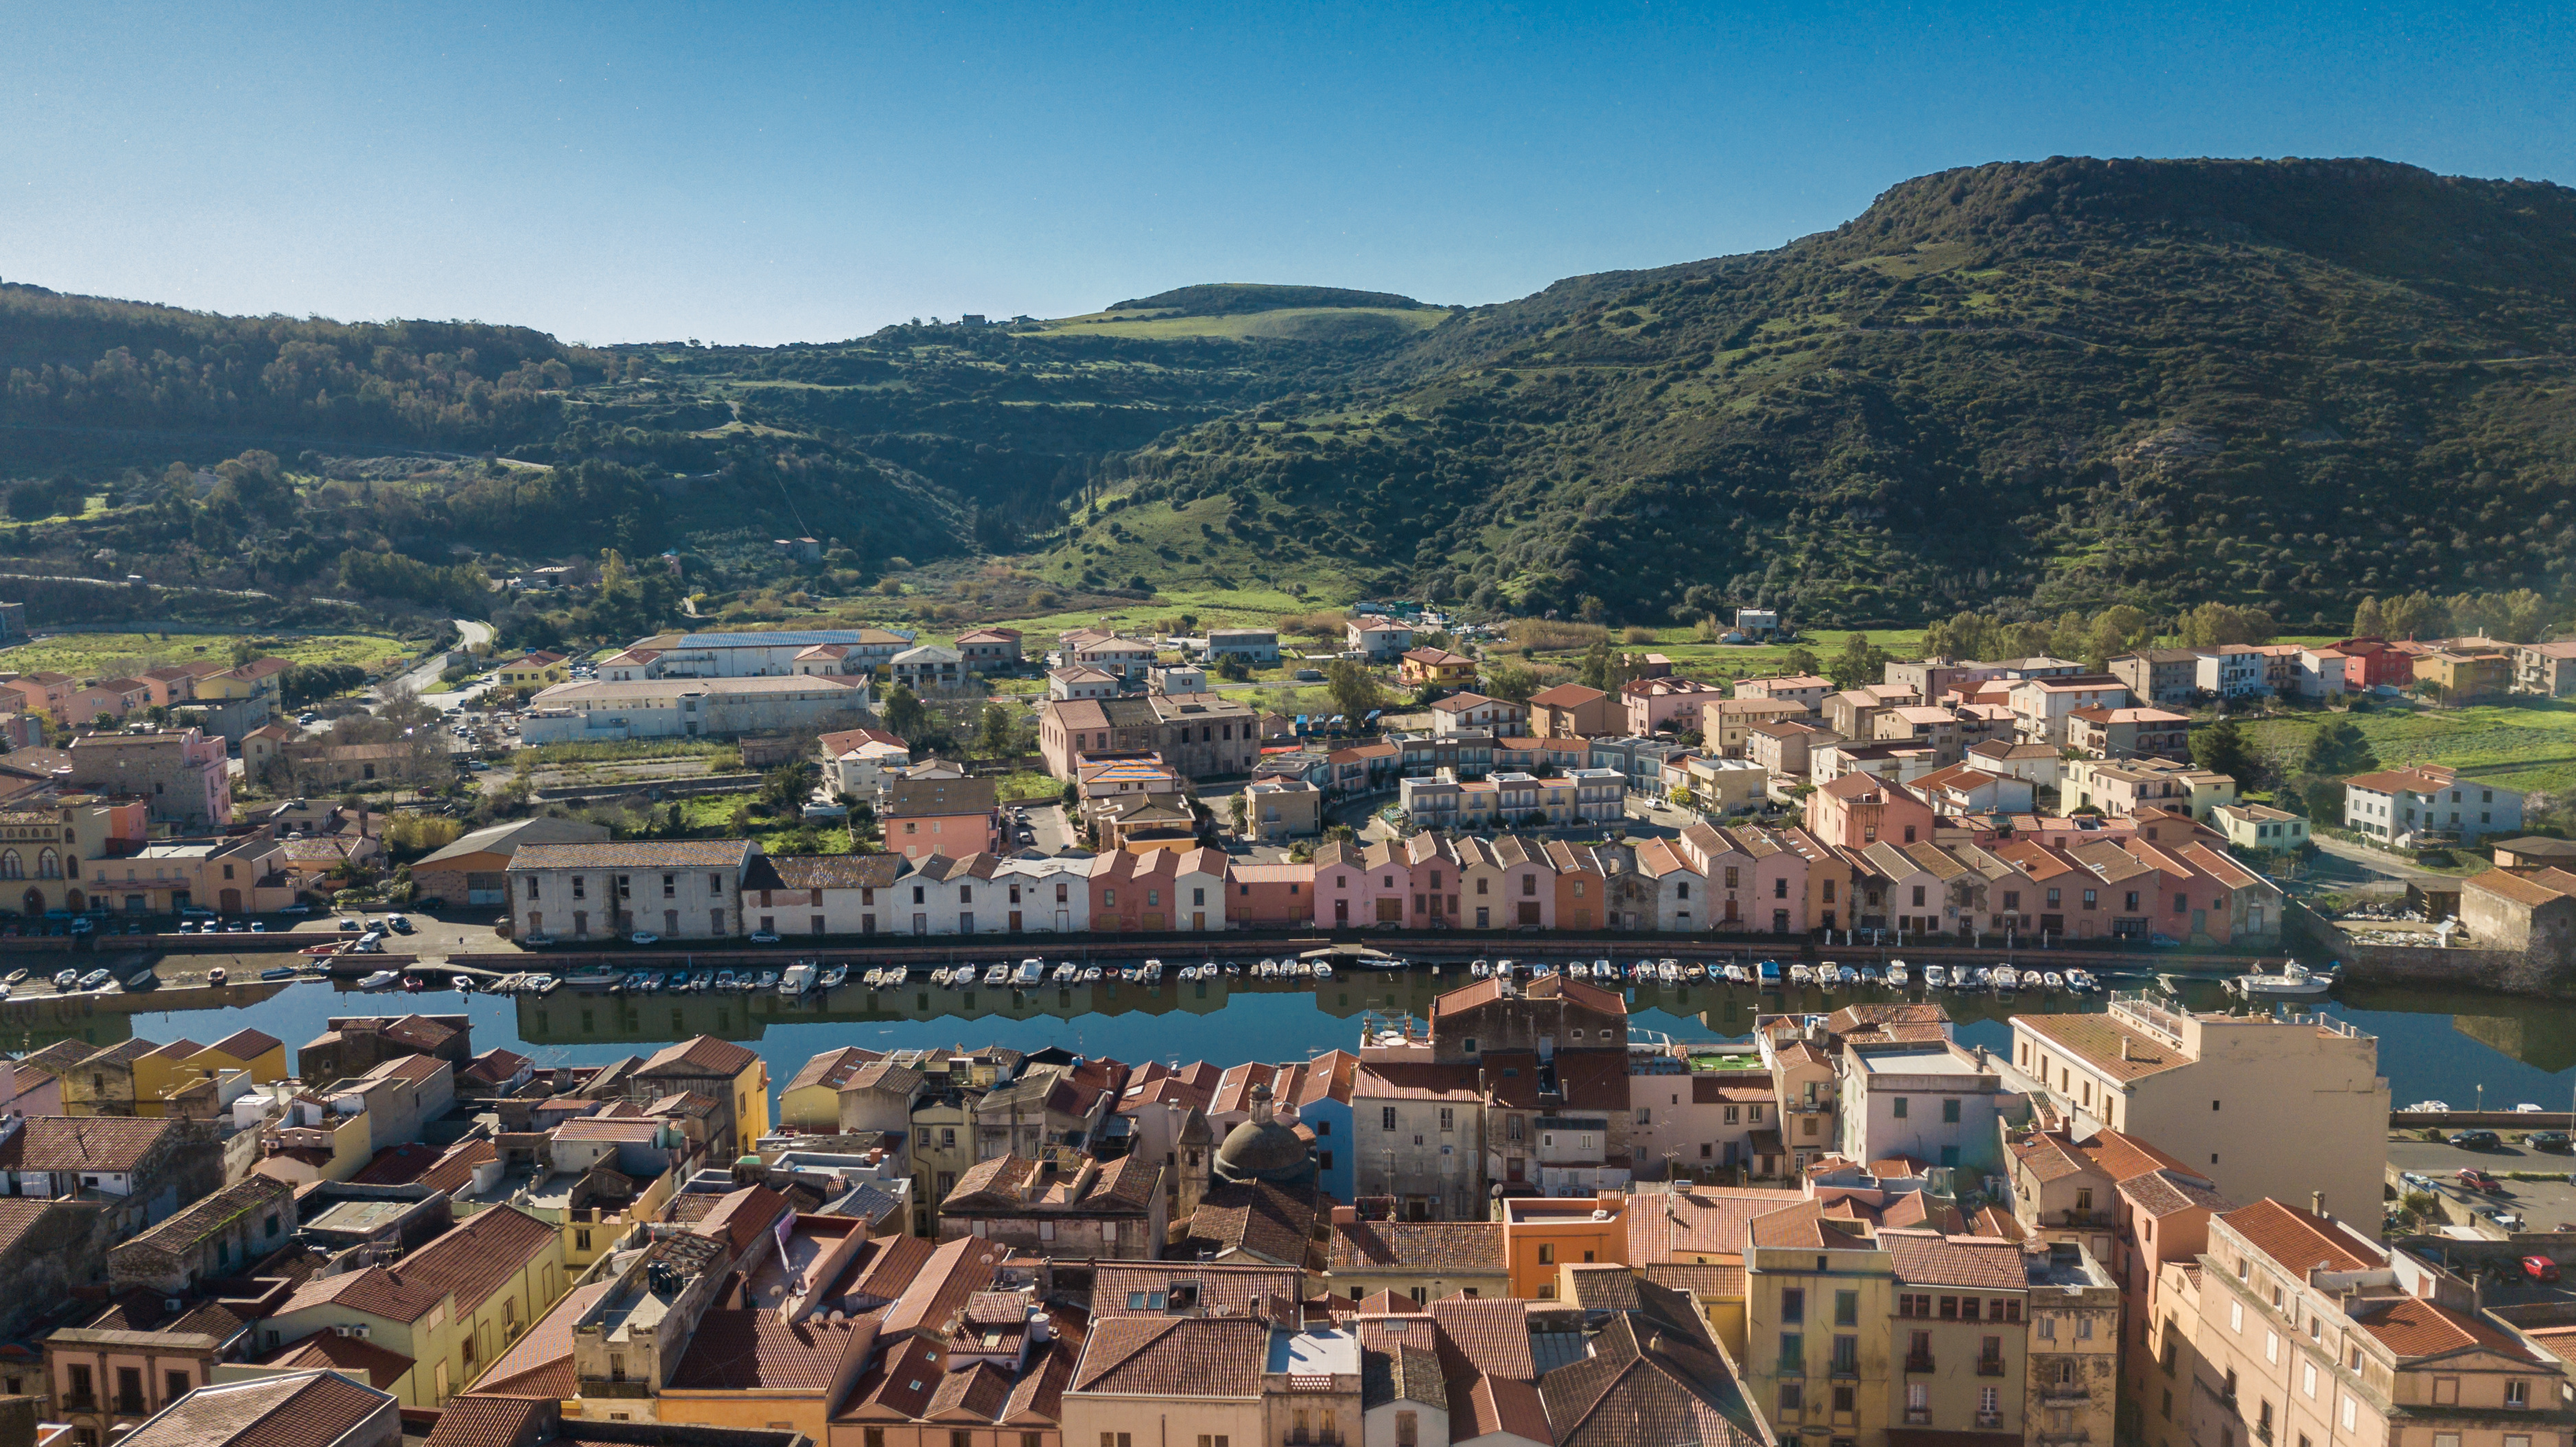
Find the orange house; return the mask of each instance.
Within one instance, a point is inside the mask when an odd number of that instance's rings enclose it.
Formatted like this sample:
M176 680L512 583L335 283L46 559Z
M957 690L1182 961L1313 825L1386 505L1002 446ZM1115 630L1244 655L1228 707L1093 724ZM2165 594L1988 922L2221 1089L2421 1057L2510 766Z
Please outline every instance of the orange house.
M1625 1193L1605 1190L1589 1198L1505 1197L1503 1224L1505 1261L1512 1297L1543 1300L1555 1298L1561 1265L1627 1264L1628 1240Z
M1933 840L1934 811L1902 784L1858 772L1847 773L1814 790L1807 798L1805 827L1808 833L1826 845L1858 849L1882 841L1902 846Z
M1549 841L1544 848L1549 862L1556 870L1555 925L1560 930L1587 931L1605 927L1605 876L1588 848L1562 841Z
M1310 863L1284 863L1262 864L1237 861L1228 866L1227 922L1253 929L1309 928L1315 924L1314 864Z

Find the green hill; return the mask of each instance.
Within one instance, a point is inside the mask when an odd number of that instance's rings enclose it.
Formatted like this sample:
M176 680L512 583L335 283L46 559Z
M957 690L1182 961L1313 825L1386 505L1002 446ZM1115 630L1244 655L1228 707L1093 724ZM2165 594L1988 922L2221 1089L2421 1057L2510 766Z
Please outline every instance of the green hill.
M1299 585L1321 598L1382 589L1660 624L1763 601L1810 625L1911 622L1973 606L2022 612L2112 601L2261 603L2294 628L2338 628L2362 594L2531 588L2576 597L2576 193L2547 184L2456 179L2382 161L2054 161L1948 171L1895 185L1854 221L1769 252L1568 279L1501 305L1440 309L1395 294L1270 284L1190 286L1041 325L892 327L840 343L756 349L667 344L585 350L512 326L237 318L0 285L0 543L22 566L140 569L159 581L457 605L473 585L445 571L471 551L501 561L672 550L688 587L725 597L798 592L814 607L874 586L889 563L998 557L1055 592ZM768 540L805 532L834 545L819 567L779 560ZM201 470L252 448L278 458L210 480Z
M2053 161L1946 172L1895 186L1855 221L1769 253L1565 280L1520 301L1469 310L1333 392L1207 424L1138 452L1127 506L1172 506L1284 567L1338 564L1357 584L1543 609L1599 598L1608 617L1662 621L1759 599L1819 624L1913 619L1973 604L2228 599L2335 626L2362 593L2525 586L2568 593L2576 556L2570 356L2576 345L2576 194L2557 186L2454 179L2383 162ZM1118 576L1139 561L1106 518L1083 531L1054 565Z
M1238 283L1189 285L1146 298L1117 302L1107 309L1112 312L1155 311L1196 316L1214 316L1278 310L1316 308L1360 308L1415 309L1424 304L1402 295L1326 287Z

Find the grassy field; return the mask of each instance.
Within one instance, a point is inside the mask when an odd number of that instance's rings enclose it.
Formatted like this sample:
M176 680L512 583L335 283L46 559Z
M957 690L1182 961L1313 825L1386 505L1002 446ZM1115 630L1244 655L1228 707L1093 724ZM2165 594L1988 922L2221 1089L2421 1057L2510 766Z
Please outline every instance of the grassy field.
M2304 746L2319 721L2345 718L2359 727L2383 765L2394 767L2425 763L2448 765L2477 780L2522 790L2562 791L2576 786L2576 707L2564 702L2531 700L2513 703L2452 708L2377 708L2365 713L2303 715L2251 723L2246 730L2261 751L2276 756L2295 756Z
M401 640L384 635L340 634L307 636L179 633L86 632L58 634L0 651L0 669L22 673L53 671L84 677L129 674L146 668L214 660L229 664L235 645L248 640L266 653L298 663L339 663L371 668L381 660L410 651Z

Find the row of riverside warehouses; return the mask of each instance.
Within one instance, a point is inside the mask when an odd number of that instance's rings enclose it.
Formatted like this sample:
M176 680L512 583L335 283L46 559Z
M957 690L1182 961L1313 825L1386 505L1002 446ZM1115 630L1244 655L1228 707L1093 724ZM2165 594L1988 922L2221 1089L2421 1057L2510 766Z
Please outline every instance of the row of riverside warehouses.
M2003 1050L1961 1045L1937 1002L1759 1016L1747 1042L1682 1045L1633 1028L1620 992L1546 975L1482 980L1435 997L1425 1018L1369 1016L1350 1047L1296 1062L1126 1062L1063 1050L830 1048L778 1083L754 1050L705 1035L603 1065L545 1067L507 1049L474 1050L466 1016L340 1017L294 1052L250 1030L216 1042L60 1043L12 1060L0 1150L0 1427L46 1442L166 1445L655 1443L731 1447L1131 1447L1172 1442L1289 1447L1624 1447L1635 1442L1943 1447L2067 1444L2566 1447L2576 1295L2500 1271L2529 1255L2576 1260L2576 1240L2482 1225L2418 1234L2382 1230L2389 1097L2372 1038L2326 1016L2203 1013L2127 996L2100 1014L2018 1016Z

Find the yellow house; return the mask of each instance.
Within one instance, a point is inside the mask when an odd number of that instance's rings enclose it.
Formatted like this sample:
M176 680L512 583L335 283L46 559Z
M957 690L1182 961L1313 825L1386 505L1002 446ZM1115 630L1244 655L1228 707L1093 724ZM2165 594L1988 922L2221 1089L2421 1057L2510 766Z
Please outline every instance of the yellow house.
M877 1058L877 1054L854 1047L843 1047L814 1055L789 1081L779 1096L780 1121L803 1130L831 1132L839 1130L841 1089L853 1075Z
M246 1028L208 1047L184 1039L154 1050L134 1062L137 1115L162 1116L168 1102L197 1083L233 1070L247 1071L252 1085L270 1084L290 1077L283 1042L254 1029Z
M634 1073L637 1084L651 1086L653 1099L686 1090L719 1103L718 1120L724 1116L721 1107L730 1106L731 1135L717 1127L708 1145L717 1159L729 1161L771 1131L767 1066L760 1055L742 1046L704 1034L664 1047Z
M258 1350L272 1358L306 1338L344 1328L365 1328L365 1340L415 1363L403 1387L403 1406L437 1407L483 1373L563 1294L569 1283L558 1228L510 1205L479 1211L403 1259L394 1270L378 1265L304 1283L259 1328ZM243 1364L217 1367L219 1381L259 1375L273 1368Z
M285 659L270 657L252 660L229 670L199 678L194 685L194 698L201 700L244 699L275 692L280 688L280 677L289 665Z
M539 688L567 681L569 660L566 655L549 651L534 651L501 665L498 671L501 683L507 688Z

